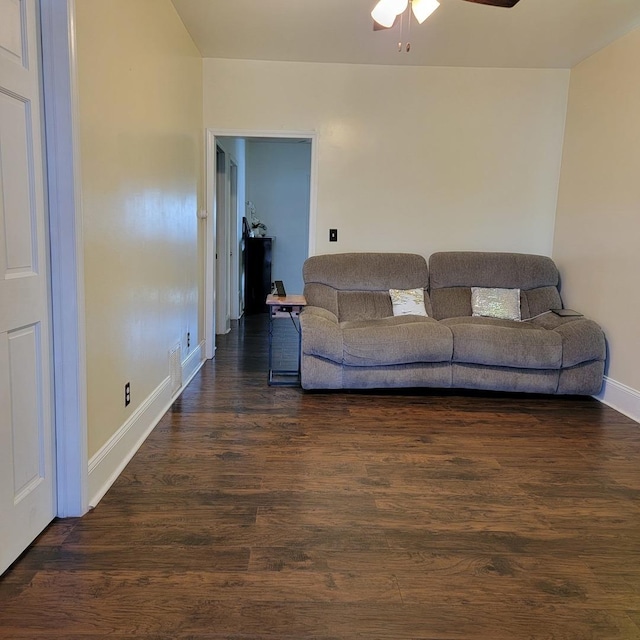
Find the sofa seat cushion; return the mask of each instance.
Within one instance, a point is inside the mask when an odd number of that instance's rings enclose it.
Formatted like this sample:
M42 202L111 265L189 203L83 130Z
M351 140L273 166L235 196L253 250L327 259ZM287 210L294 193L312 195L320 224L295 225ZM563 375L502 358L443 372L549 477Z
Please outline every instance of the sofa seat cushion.
M440 321L452 330L454 345L453 362L520 368L541 369L558 369L562 366L563 356L563 338L557 331L551 331L527 323L483 317L459 317Z
M418 316L398 316L380 319L344 322L340 323L343 343L343 364L353 366L395 365L424 362L430 363L451 361L453 350L452 334L449 328L431 318Z

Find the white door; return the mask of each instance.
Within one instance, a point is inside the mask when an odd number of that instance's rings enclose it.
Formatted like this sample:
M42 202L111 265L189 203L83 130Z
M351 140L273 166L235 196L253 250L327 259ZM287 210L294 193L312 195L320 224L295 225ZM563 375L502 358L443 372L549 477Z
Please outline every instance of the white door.
M0 574L4 571L55 516L55 500L50 335L42 140L37 18L35 0L0 0Z

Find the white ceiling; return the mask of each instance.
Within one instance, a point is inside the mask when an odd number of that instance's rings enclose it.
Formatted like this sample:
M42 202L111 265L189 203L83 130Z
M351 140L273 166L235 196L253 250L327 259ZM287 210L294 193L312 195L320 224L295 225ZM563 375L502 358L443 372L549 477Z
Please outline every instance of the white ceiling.
M640 0L523 0L510 9L475 4L461 0L441 0L441 7L421 26L412 20L410 53L397 52L398 29L373 32L370 12L377 0L171 0L203 57L288 61L441 66L547 68L569 68L640 24Z

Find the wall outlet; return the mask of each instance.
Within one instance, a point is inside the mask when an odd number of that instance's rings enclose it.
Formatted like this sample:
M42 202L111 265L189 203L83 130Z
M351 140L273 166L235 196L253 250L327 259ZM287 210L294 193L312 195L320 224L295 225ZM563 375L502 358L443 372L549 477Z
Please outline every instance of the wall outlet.
M125 406L126 407L130 404L131 400L130 382L126 382L124 390Z

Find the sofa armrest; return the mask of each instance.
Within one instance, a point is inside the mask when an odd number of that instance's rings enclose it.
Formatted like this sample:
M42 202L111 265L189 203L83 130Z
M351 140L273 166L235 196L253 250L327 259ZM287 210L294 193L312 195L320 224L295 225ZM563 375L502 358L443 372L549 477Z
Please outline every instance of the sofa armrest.
M571 322L564 323L554 329L561 335L563 343L563 368L574 366L581 363L595 360L604 361L606 356L606 350L604 334L600 326L595 322L586 318L581 318Z
M563 345L562 368L572 367L585 362L596 361L604 361L606 357L606 348L603 330L597 323L583 316L572 316L562 317L550 312L531 321L532 326L541 328L555 332L561 336Z
M309 317L313 316L323 318L336 324L338 324L338 319L336 315L332 312L322 307L312 306L308 306L303 309L301 316L302 317L306 316Z
M342 332L335 314L321 307L307 306L300 315L300 322L302 334L302 354L318 356L342 363L343 357L343 343Z

